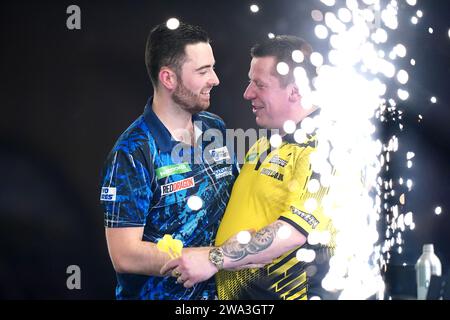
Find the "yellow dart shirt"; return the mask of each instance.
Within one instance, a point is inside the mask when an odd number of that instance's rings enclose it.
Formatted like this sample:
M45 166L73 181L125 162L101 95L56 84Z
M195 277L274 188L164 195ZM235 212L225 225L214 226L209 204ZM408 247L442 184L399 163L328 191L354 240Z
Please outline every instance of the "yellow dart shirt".
M246 156L244 164L234 185L230 199L216 237L216 245L221 245L229 238L243 230L254 229L258 230L279 219L286 221L307 237L312 232L319 234L326 232L332 237L333 233L330 219L323 214L321 201L328 190L321 187L319 182L320 176L311 169L310 155L316 148L316 137L310 135L304 143L296 143L290 134L283 138L282 146L274 150L270 150L270 144L266 137L260 139L250 149ZM258 269L248 269L237 271L220 271L216 276L219 299L284 299L288 300L305 299L312 294L319 295L321 288L320 282L327 271L331 245L327 247L305 244L302 248L315 250L316 256L312 263L300 262L296 256L298 248L285 254L266 267Z

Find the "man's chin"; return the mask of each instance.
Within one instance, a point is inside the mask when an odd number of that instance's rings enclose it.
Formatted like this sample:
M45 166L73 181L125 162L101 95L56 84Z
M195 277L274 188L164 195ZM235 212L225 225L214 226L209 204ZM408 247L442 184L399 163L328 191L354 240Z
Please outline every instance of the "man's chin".
M207 104L199 104L189 108L188 110L191 114L195 114L200 112L205 111L209 108L210 104L209 103Z

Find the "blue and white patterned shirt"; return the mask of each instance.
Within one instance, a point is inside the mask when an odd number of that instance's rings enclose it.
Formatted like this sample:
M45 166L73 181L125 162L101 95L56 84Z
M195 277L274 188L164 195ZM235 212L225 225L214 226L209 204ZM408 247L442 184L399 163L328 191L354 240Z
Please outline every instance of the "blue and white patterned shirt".
M198 135L197 144L193 147L174 140L167 129L152 110L152 98L147 103L144 112L120 137L107 158L102 175L100 200L104 210L104 225L109 228L134 227L144 227L143 241L156 243L166 234L182 241L184 247L213 246L217 229L226 207L238 169L235 159L224 144L226 135L224 122L218 117L208 112L200 112L192 117ZM187 289L170 277L158 277L117 273L116 299L183 299L214 299L216 292L214 278L196 285L192 289ZM193 200L188 206L188 199L193 196Z

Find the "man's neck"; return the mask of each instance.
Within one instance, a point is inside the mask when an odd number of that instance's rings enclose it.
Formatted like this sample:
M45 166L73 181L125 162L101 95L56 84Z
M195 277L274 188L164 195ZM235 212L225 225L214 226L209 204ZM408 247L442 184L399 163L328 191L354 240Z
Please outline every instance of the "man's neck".
M184 142L184 143L193 145L195 141L195 135L192 120L192 114L183 109L170 98L170 97L159 94L155 94L153 101L153 110L160 120L175 139L175 140Z

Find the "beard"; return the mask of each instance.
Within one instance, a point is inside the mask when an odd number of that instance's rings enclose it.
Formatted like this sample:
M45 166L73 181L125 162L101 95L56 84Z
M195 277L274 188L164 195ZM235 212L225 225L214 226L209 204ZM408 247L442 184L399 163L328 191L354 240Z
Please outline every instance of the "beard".
M181 80L173 93L172 97L173 101L179 105L185 110L192 114L196 114L197 113L205 110L209 108L210 103L209 99L205 99L200 96L200 94L196 94L190 90L187 87L186 88Z

